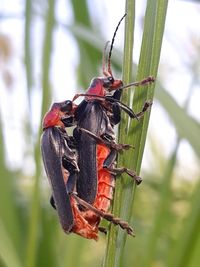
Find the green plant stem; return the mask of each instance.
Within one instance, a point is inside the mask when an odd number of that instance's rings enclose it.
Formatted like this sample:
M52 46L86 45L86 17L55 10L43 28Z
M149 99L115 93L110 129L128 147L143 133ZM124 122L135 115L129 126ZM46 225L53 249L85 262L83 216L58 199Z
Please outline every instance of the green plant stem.
M200 207L199 203L200 199L200 182L198 182L190 200L190 210L187 217L185 219L183 223L183 226L176 241L172 247L172 249L170 252L168 260L168 266L177 267L198 266L198 264L192 264L193 259L194 261L194 256L193 254L195 250L196 245L199 249L199 247L198 243L200 239L199 231L200 211Z
M163 177L162 182L159 187L159 194L160 194L158 206L157 205L156 212L155 219L154 219L151 231L147 240L147 245L145 249L146 252L143 259L143 267L147 267L152 265L154 257L155 257L157 245L163 229L168 229L168 225L166 224L170 221L166 220L170 217L170 208L173 197L172 198L173 195L171 186L173 175L174 169L176 165L178 149L180 144L180 139L178 139L176 143L176 145L172 154L165 169Z
M26 267L33 267L36 263L37 247L38 235L37 237L39 223L40 201L40 183L41 171L40 148L40 140L41 128L38 132L38 137L37 141L35 145L34 155L36 168L35 179L35 183L33 191L31 212L30 221L29 231L28 236L28 241L26 259ZM43 73L42 78L42 87L43 91L42 100L42 117L47 108L49 106L50 98L50 85L49 78L51 57L52 45L53 30L54 24L54 20L55 0L49 0L48 2L49 6L48 7L46 20L43 51L42 68Z
M126 12L127 14L125 26L125 39L124 52L125 50L124 57L124 62L123 81L126 83L130 82L132 74L132 57L134 32L135 10L135 1L126 0ZM118 249L120 249L120 244L121 240L117 241L118 235L118 228L111 225L110 231L108 236L108 240L104 265L104 267L109 267L118 266L120 259L119 260L120 252ZM115 193L115 197L113 205L113 214L120 214L120 201L122 197L123 189L119 178L116 182L116 188L118 188ZM129 96L127 91L123 94L123 100L121 101L127 102ZM124 115L122 119L122 124L126 127L125 131L127 131L127 125L123 123L123 121L127 121L126 115ZM123 135L121 135L121 139L123 139Z
M25 67L26 71L27 89L28 99L29 107L31 104L31 91L33 83L32 70L32 59L31 42L31 38L32 20L32 0L26 0L26 10L25 15L26 13L25 26L25 30L24 28L25 34L24 44L25 50Z
M150 75L157 76L157 72L159 60L165 21L168 0L161 0L157 1L149 0L147 3L141 51L137 75L137 80L140 80ZM121 143L125 142L135 146L134 152L130 151L124 156L119 157L118 163L135 170L137 174L139 174L143 155L149 120L150 112L146 112L144 118L138 122L136 121L129 123L127 117L123 116L119 129L119 142ZM129 177L123 177L123 179L117 181L113 207L113 213L127 221L129 221L133 207L133 202L135 190L135 186ZM120 230L113 226L111 228L108 239L108 244L106 254L105 266L116 266L114 267L123 266L123 252L127 235L124 231ZM137 112L141 111L143 105L146 100L153 100L155 85L151 85L137 88L134 94L133 103L134 110ZM133 34L133 25L126 24L131 27L127 29L125 37L124 64L123 63L124 82L127 82L130 77L128 72L131 70L132 58L130 60L130 45L125 44L134 40L128 36ZM122 102L130 103L130 96L127 92L123 94ZM132 4L132 1L126 0L126 7Z
M170 218L171 205L172 207L173 194L172 185L173 173L175 169L177 161L177 156L181 141L180 135L177 139L175 147L173 152L170 157L166 166L162 180L159 186L159 202L157 206L152 227L151 228L150 233L147 239L147 244L145 250L146 252L143 259L143 265L141 266L147 267L152 265L156 254L156 250L158 246L160 237L161 237L162 233L165 229L169 229L170 226L169 221L171 222ZM186 101L184 105L184 111L186 114L192 96L191 92L193 87L195 83L195 76L191 85L191 89L188 93L188 96L186 97ZM170 255L174 253L175 255L174 259L177 259L177 252L180 249L175 249ZM168 266L173 266L172 261ZM168 254L168 259L172 260L171 259ZM183 242L183 244L188 243L189 242ZM172 107L174 105L169 105ZM176 261L176 266L178 266ZM185 251L184 254L185 256Z

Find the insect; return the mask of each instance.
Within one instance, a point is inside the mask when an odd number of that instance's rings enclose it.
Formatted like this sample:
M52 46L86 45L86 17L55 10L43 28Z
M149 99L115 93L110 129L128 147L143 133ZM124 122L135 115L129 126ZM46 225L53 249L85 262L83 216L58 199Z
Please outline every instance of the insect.
M78 159L78 165L80 169L78 176L76 189L78 197L98 209L106 213L109 209L112 198L115 185L115 176L124 172L133 177L138 185L141 181L141 178L137 176L135 172L124 167L120 168L115 168L115 163L118 151L130 148L130 146L126 144L117 144L115 139L114 126L120 122L121 116L121 108L132 118L139 119L149 107L152 103L146 102L141 112L136 114L127 106L120 102L121 93L124 88L129 87L133 85L137 86L153 82L154 78L150 76L139 82L132 83L124 87L122 81L114 78L111 69L111 57L113 45L116 33L121 22L125 16L123 16L119 22L114 33L112 40L108 58L108 65L107 70L103 61L103 71L104 77L98 77L93 79L86 93L87 94L76 94L73 101L77 99L80 96L85 96L85 98L78 106L74 115L77 122L77 127L74 132L74 136L77 141ZM87 219L97 230L101 217L101 216L92 213L90 208Z
M68 191L72 190L76 181L76 177L79 170L77 163L77 154L72 141L65 130L65 126L70 126L73 124L72 105L72 101L67 101L60 103L54 103L49 112L45 116L43 122L43 133L41 139L41 149L43 161L46 173L52 188L53 195L50 201L53 207L57 209L58 215L62 226L65 232L69 232L73 226L73 215L69 196Z
M126 144L117 144L115 139L114 126L120 122L121 116L121 109L128 113L131 118L137 118L141 117L151 104L147 102L140 113L136 114L127 106L120 102L121 93L124 88L134 85L137 86L155 81L153 77L149 77L141 81L124 86L121 80L114 79L111 69L111 57L113 45L116 33L121 22L125 16L123 16L116 28L112 40L108 58L108 68L105 67L105 61L103 61L103 71L104 77L94 78L91 83L86 93L75 95L73 100L54 104L50 110L45 116L43 126L44 131L41 140L41 147L45 169L51 185L53 194L51 201L52 206L56 208L58 213L59 219L63 229L67 233L73 232L84 237L97 240L99 230L105 232L99 225L102 217L126 230L128 234L133 235L133 230L127 223L109 213L108 212L112 198L115 184L115 175L125 172L135 179L137 184L141 183L141 178L137 176L135 172L125 168L116 168L115 163L118 152L131 147ZM69 136L64 128L76 125L73 136ZM85 96L85 98L78 106L73 103L80 96Z
M125 222L109 214L97 209L88 203L76 196L75 191L77 176L80 170L77 164L77 155L75 139L67 134L65 127L71 127L74 123L74 118L73 114L76 107L71 101L65 101L60 103L54 103L49 112L45 115L43 123L43 134L41 140L41 148L43 160L47 176L51 185L53 194L50 201L52 205L57 211L61 226L66 233L70 233L73 232L82 236L83 237L97 240L98 238L97 234L99 229L104 232L104 230L91 223L91 219L95 220L95 224L97 224L97 217L99 224L99 219L102 217L114 223L119 225L129 233L132 234L132 228ZM79 204L88 210L80 209Z

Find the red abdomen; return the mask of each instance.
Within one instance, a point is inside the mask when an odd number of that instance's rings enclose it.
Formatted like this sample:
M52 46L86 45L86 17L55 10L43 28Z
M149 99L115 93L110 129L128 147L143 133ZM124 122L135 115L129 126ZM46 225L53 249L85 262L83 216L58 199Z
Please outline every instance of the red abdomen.
M95 198L94 206L100 210L107 212L110 206L110 201L112 200L113 196L113 191L115 184L115 180L112 174L107 170L103 168L103 163L110 153L110 149L107 146L103 145L97 145L97 161L98 167L97 165L98 171L98 187L96 199Z
M97 158L98 180L98 186L96 198L93 206L99 210L106 212L110 209L110 203L113 197L113 192L115 183L115 179L113 175L107 170L103 168L103 163L110 153L110 149L104 145L97 145ZM80 211L76 202L71 198L71 203L74 216L74 225L72 231L73 232L82 236L89 239L93 239L98 240L98 227L101 220L101 217L92 211L93 210Z

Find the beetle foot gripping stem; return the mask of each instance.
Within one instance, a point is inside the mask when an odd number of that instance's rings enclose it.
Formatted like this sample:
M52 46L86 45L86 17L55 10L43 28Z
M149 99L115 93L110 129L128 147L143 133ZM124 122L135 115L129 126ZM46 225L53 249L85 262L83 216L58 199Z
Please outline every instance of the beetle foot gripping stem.
M140 111L140 112L136 114L136 116L138 120L143 117L145 113L152 105L153 104L152 101L146 101L144 104L143 109L142 107L142 111Z
M129 226L128 222L121 220L120 218L114 217L114 215L110 213L107 213L103 211L96 208L90 204L78 197L76 193L71 193L71 194L77 202L78 203L87 209L91 210L99 216L116 225L119 225L122 229L126 230L127 233L132 236L135 236L133 229Z
M134 171L124 167L118 168L108 168L106 167L107 170L114 175L119 175L123 173L126 173L134 179L137 185L138 185L142 182L142 178L138 176L137 175Z
M123 86L120 88L118 89L123 89L128 88L132 86L136 86L135 87L147 85L152 83L156 80L155 79L153 76L149 76L147 77L142 80L130 83L124 86Z
M128 144L124 144L120 143L118 144L114 142L110 144L111 147L117 151L121 151L131 149L129 148L133 148L134 150L134 146Z
M116 150L117 151L127 150L131 148L135 148L131 145L127 144L118 144L113 140L109 140L98 136L91 132L86 129L82 128L78 128L78 130L79 130L86 133L91 137L95 139L97 142L98 143L107 145L110 148L112 148Z
M104 227L98 227L98 230L106 235L107 233L107 229Z
M150 82L150 84L154 82L155 80L156 79L152 76L149 76L147 77L142 80L138 82L138 85L142 85L149 84Z

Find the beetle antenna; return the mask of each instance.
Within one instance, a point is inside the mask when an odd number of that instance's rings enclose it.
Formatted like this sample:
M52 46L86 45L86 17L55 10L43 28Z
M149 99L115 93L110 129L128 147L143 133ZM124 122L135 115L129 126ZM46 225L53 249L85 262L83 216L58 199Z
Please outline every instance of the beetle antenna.
M110 51L109 49L108 64L108 72L112 77L111 64L111 57L114 43L116 35L117 32L120 25L122 21L125 17L127 14L125 13L118 23L118 24L114 32L113 37L111 42Z
M108 45L110 41L107 41L104 47L102 58L102 70L104 75L107 76L106 65L106 52Z

